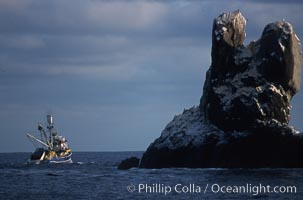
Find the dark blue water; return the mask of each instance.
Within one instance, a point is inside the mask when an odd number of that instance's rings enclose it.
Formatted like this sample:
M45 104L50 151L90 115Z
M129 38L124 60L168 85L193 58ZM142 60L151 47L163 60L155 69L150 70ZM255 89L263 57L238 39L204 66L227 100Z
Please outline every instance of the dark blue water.
M117 164L122 160L131 156L141 157L142 152L92 152L86 153L74 152L73 157L74 164L31 165L23 164L31 153L4 153L0 154L0 199L37 199L41 200L60 199L131 199L242 199L303 199L303 169L232 169L234 170L223 169L134 169L123 171L117 169ZM261 186L270 186L272 190L274 186L279 186L278 192L263 192ZM295 186L296 190L291 192L286 190L286 186ZM246 192L243 192L243 187L247 188ZM242 191L235 189L242 187ZM231 190L226 189L230 186Z

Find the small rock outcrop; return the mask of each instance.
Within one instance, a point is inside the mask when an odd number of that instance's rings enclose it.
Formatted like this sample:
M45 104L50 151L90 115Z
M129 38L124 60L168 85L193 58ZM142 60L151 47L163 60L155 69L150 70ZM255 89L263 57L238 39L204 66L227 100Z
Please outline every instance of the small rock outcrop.
M199 107L194 107L185 111L180 115L176 116L165 128L160 137L151 144L143 155L140 166L146 168L179 167L303 167L303 160L298 156L303 154L303 135L288 125L290 119L291 99L299 91L301 83L302 54L300 42L290 23L283 21L268 24L265 28L260 39L244 47L246 20L239 11L221 14L214 20L212 34L212 64L207 72Z
M121 162L118 166L118 169L121 170L126 170L132 168L138 168L139 166L140 159L136 157L131 157L129 158L128 158L122 161Z

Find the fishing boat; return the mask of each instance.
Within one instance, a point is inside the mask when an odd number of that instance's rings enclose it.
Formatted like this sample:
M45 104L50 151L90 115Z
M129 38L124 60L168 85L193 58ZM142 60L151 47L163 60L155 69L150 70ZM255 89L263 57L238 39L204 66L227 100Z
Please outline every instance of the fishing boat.
M72 158L71 160L72 153L71 149L69 147L66 139L62 136L58 135L57 131L54 128L53 116L50 114L47 115L47 131L40 122L39 124L38 122L38 129L41 135L37 136L32 135L34 134L27 133L26 135L36 148L34 152L33 152L28 160L28 163L33 163L37 164L46 163L72 163Z

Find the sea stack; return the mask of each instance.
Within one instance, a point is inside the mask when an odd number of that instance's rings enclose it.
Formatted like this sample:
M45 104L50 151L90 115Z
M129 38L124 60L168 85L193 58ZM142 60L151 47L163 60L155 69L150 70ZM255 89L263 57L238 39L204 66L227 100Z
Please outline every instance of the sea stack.
M216 167L232 168L237 167L303 167L303 134L288 125L290 119L291 99L299 91L301 83L302 53L300 41L296 35L291 24L284 21L280 21L268 24L265 28L260 39L244 47L246 20L239 11L220 14L213 22L212 36L211 65L207 72L201 99L199 106L193 107L176 116L165 128L161 134L148 148L141 159L140 167L145 168L185 167L195 168Z

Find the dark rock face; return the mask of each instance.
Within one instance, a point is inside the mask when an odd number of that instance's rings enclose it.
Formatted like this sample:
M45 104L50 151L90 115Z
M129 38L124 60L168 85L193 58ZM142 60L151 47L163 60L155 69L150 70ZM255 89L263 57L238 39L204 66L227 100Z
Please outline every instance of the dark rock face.
M128 158L124 160L118 165L118 169L123 170L129 169L132 168L137 168L139 165L140 159L135 157L130 157L132 158Z
M224 133L216 127L206 123L203 116L200 111L199 107L193 107L174 117L174 118L164 129L160 137L151 144L144 154L141 160L140 167L147 168L181 167L208 167L212 153L216 145L215 141L216 141L223 137Z
M285 90L290 92L291 95L293 95L300 89L301 79L301 72L302 58L301 45L299 40L294 32L292 27L289 23L285 22L278 22L267 25L264 30L262 36L260 40L260 48L257 57L260 58L268 58L268 60L260 65L259 70L263 73L267 80L274 82L274 83L282 85Z
M303 152L303 134L300 134L291 127L276 123L267 124L261 123L253 129L243 132L233 131L223 132L210 125L203 122L200 124L203 128L200 132L200 137L190 140L192 134L187 130L192 128L190 125L182 137L172 135L162 136L169 128L169 124L164 130L160 138L156 139L148 148L142 158L140 167L145 168L170 168L168 167L205 168L213 167L220 168L252 168L279 167L288 168L303 167L303 160L301 156ZM178 123L175 118L171 123ZM173 143L179 139L179 142ZM183 117L181 115L177 117Z
M239 11L229 13L223 13L214 20L212 35L212 64L207 72L201 99L199 107L194 107L175 117L165 128L160 137L151 144L142 157L140 167L149 168L176 167L303 167L303 162L300 158L303 152L303 135L288 125L291 107L290 102L293 96L300 89L301 79L302 55L300 42L289 23L282 21L268 24L265 28L260 39L244 46L246 20Z
M301 82L301 72L302 58L301 45L290 24L286 22L279 22L268 24L264 30L261 39L255 42L250 43L246 48L243 45L245 34L244 30L246 22L240 12L235 12L231 13L225 13L214 19L213 32L212 57L212 65L208 71L200 104L201 111L205 114L205 118L223 130L244 130L254 125L258 120L265 121L276 120L284 125L288 124L290 115L290 101L293 95L299 90Z

